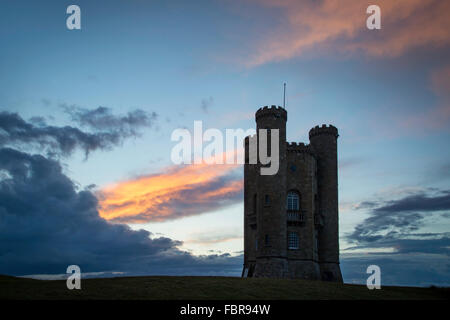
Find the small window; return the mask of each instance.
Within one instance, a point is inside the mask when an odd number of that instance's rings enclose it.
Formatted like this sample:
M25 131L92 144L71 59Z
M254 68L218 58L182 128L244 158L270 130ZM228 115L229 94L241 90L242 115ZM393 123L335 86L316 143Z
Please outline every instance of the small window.
M319 212L319 201L318 196L316 193L314 196L314 202L315 214L318 214Z
M288 237L288 249L298 249L299 247L299 238L297 233L295 232L289 232Z
M264 241L265 245L265 246L269 246L270 242L269 235L265 235Z
M300 201L298 193L291 191L289 191L287 197L287 210L292 211L299 211L299 201Z
M265 197L265 205L269 205L270 203L270 196L266 194Z

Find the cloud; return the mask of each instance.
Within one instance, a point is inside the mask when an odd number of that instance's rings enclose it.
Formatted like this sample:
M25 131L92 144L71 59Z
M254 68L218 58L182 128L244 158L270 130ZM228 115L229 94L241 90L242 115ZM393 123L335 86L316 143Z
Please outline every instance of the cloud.
M450 210L450 195L449 191L443 191L440 195L429 196L422 193L408 196L404 198L397 200L393 201L389 201L383 206L379 207L374 210L376 213L380 213L384 212L388 213L403 212L408 212L423 211L421 212L431 211Z
M201 103L201 107L202 111L206 114L210 113L209 112L210 107L213 105L214 101L215 100L211 97L207 98L209 99L202 99Z
M418 130L423 133L433 131L437 129L448 129L450 122L450 65L447 65L432 71L429 77L429 87L436 97L436 104L434 104L420 112L397 115L398 121L401 127L408 129Z
M450 193L447 189L430 195L421 192L416 194L406 196L396 200L386 201L382 203L374 201L368 201L366 205L362 205L356 209L370 208L370 216L361 223L356 226L353 232L345 237L351 243L356 244L350 250L357 248L394 248L396 253L418 252L425 253L439 253L448 255L450 246L450 233L420 233L419 230L425 226L425 220L433 214L450 211ZM445 215L440 215L439 220L441 224L449 223Z
M91 132L82 131L78 128L70 126L59 127L55 126L47 125L42 117L35 117L29 122L22 119L17 113L0 112L0 146L13 146L16 148L22 148L26 150L33 148L42 152L67 156L73 153L76 149L80 149L85 152L86 158L91 151L100 150L108 150L115 146L120 145L126 138L137 135L137 130L144 126L152 126L155 117L147 118L145 114L138 110L129 114L124 117L116 117L112 115L109 109L101 107L91 111L83 109L83 111L77 110L73 111L73 119L83 125L88 126L92 129Z
M188 240L185 241L188 243L193 243L203 245L207 245L235 240L243 240L243 235L242 230L225 230L210 230L207 232L197 233L191 234Z
M373 208L379 205L377 202L373 201L362 201L362 202L352 205L353 210L354 209L358 209Z
M152 127L159 116L154 112L148 113L140 109L136 109L127 113L126 115L114 115L110 108L100 106L100 107L91 110L74 106L62 105L66 113L68 113L73 121L83 127L86 127L92 130L114 133L118 133L123 137L139 136L139 129L146 127Z
M217 210L221 208L238 202L242 200L242 191L243 185L242 178L235 173L236 165L217 165L199 164L186 166L175 166L165 169L162 173L141 176L137 178L121 182L103 189L97 194L100 201L100 215L107 220L131 223L158 222L175 219Z
M364 202L353 208L357 210L368 210L369 216L356 226L353 231L344 237L352 246L341 251L341 267L345 281L351 283L364 283L368 276L365 272L368 266L374 264L380 266L382 274L382 283L386 285L401 285L428 286L432 284L446 286L450 285L450 266L449 262L450 248L450 232L427 232L427 223L437 223L446 230L445 226L449 224L450 198L450 190L427 189L413 192L412 189L407 192L402 191L403 196L395 200L384 201L374 200Z
M68 155L78 148L83 150L87 154L93 150L102 149L107 149L119 143L120 139L120 135L103 132L91 134L82 131L77 128L69 126L60 127L48 126L41 122L41 125L36 125L25 121L17 113L2 112L0 115L0 146L8 146L13 145L17 147L36 147L40 149L45 149L49 152L56 152L64 155Z
M299 1L295 0L248 0L280 14L282 18L273 20L278 22L267 35L262 37L255 45L256 49L244 62L249 68L267 63L281 61L300 56L308 52L325 50L332 53L349 53L360 52L372 57L397 57L414 48L425 47L429 48L447 46L450 42L450 21L447 14L450 10L450 5L449 1L433 0L379 0L376 4L381 8L382 30L370 30L366 29L367 8L372 2L348 0Z
M182 243L165 237L154 238L150 232L142 230L134 231L124 224L112 224L101 218L97 210L98 202L94 194L87 190L77 191L73 182L62 173L61 166L57 161L48 159L41 155L31 155L9 148L0 148L0 172L6 172L0 179L0 274L20 275L35 274L59 274L64 273L68 265L75 264L79 265L83 272L122 272L126 274L184 274L239 275L242 263L242 256L220 255L194 256L177 248Z

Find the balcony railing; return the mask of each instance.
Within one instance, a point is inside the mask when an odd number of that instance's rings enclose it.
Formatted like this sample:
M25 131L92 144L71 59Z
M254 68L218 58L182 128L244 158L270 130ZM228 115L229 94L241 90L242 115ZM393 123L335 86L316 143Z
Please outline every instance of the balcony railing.
M290 222L304 222L304 214L301 212L292 211L288 211L287 214L287 221Z

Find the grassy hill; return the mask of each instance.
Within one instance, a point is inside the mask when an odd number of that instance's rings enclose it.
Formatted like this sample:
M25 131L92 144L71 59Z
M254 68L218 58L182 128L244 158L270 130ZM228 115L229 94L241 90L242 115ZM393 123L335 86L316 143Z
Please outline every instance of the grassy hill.
M379 290L369 290L363 285L340 284L318 281L267 279L245 279L229 277L174 277L162 276L140 277L127 277L92 279L82 279L81 290L67 290L65 281L56 281L25 279L6 276L0 276L0 299L157 299L181 299L198 300L202 299L215 300L256 299L449 299L450 288L383 287Z

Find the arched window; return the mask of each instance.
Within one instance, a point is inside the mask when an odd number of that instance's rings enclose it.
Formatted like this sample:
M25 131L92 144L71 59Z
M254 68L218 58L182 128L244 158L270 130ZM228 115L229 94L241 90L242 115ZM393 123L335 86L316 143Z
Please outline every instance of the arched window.
M298 233L294 232L289 232L288 235L288 249L298 249L299 247L299 238Z
M299 211L300 209L300 201L298 193L293 191L289 191L287 195L287 210L290 211Z

